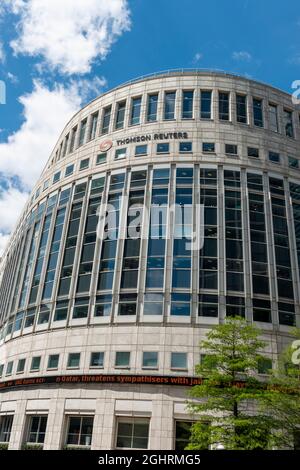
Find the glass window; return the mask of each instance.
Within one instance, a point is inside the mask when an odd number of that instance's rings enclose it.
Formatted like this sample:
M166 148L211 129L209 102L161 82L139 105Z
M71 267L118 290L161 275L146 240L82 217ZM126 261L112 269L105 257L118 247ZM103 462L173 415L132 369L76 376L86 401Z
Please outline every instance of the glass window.
M201 119L211 119L211 113L212 95L212 91L207 91L201 90L200 107L200 115Z
M93 114L91 118L90 132L89 136L89 140L91 140L95 139L96 135L98 121L98 117L99 113L97 112Z
M184 451L187 446L189 443L191 435L191 430L193 424L195 424L191 421L176 421L175 426L175 450L180 451Z
M4 364L0 364L0 377L2 377L4 369Z
M103 368L104 362L104 352L93 352L91 353L90 366L92 368Z
M193 101L194 91L183 91L182 102L182 118L185 119L192 119L193 117Z
M119 148L121 149L116 149L115 154L115 160L119 160L125 158L126 158L126 156L127 148Z
M60 180L60 178L61 172L59 171L60 172L56 172L53 177L53 184L54 184Z
M103 113L102 123L101 130L101 134L107 134L109 130L110 121L111 117L111 106L107 106L109 107L104 108Z
M189 316L190 314L190 294L172 293L171 296L171 315L174 316ZM188 277L188 280L190 276L187 276L187 274L184 275ZM184 271L185 274L188 271Z
M236 108L237 122L242 123L247 123L247 98L245 95L241 95L237 94L236 97Z
M213 143L203 142L202 145L202 149L203 153L215 153L215 143Z
M218 298L216 295L204 294L200 294L199 297L199 305L198 314L199 316L218 317Z
M219 92L219 119L223 121L229 121L230 117L230 112L229 108L230 96L228 92Z
M157 114L158 98L158 94L150 94L152 95L148 95L147 117L147 121L150 122L156 121L157 119Z
M96 165L98 165L106 163L107 157L107 153L105 152L106 153L101 153L97 155L96 160Z
M139 449L148 449L149 424L149 419L143 418L119 418L117 424L116 448Z
M58 369L59 359L59 354L53 354L49 356L48 361L47 369Z
M33 357L31 362L31 366L30 370L33 371L38 371L40 368L41 360L41 356L37 356Z
M248 147L247 150L248 157L259 158L259 149L257 148L252 147Z
M65 177L72 175L74 170L74 166L72 163L70 166L69 164L66 168L65 173Z
M141 97L137 97L132 99L131 110L131 115L130 124L132 125L136 125L140 123L141 105L142 98Z
M47 416L31 416L29 419L29 423L27 441L28 444L43 444L44 442L46 432L47 420Z
M47 179L44 183L43 187L43 191L47 189L48 189L49 185L49 179Z
M13 368L13 361L11 361L7 363L6 372L6 376L8 376L12 374Z
M253 98L253 114L254 126L258 127L262 127L264 126L263 115L263 102L261 99L257 99Z
M285 131L285 135L289 137L294 137L293 120L293 112L286 109L284 109L283 114L284 127Z
M175 119L175 110L176 96L176 92L167 92L165 93L164 110L164 119L167 120L171 120Z
M162 315L163 313L163 294L161 293L146 293L144 296L144 309L143 314L146 315Z
M259 374L269 374L272 369L272 360L269 358L263 357L265 358L259 358L258 363L258 368L257 370Z
M72 153L74 149L76 137L77 131L77 126L73 128L71 132L71 137L70 144L69 153Z
M147 155L147 145L145 144L141 145L137 145L135 148L135 156L138 156Z
M26 359L24 358L20 359L19 359L17 367L17 373L23 373L25 369L25 367Z
M9 443L10 440L12 427L14 415L4 415L4 416L0 416L0 443Z
M187 369L187 353L179 352L172 352L171 355L171 369Z
M84 143L86 129L87 123L87 119L84 119L81 123L79 137L79 143L78 145L79 147L83 145Z
M91 446L93 429L93 420L94 420L93 416L77 416L75 417L69 417L68 422L68 430L66 440L66 445L71 447L74 446L81 446L89 448Z
M156 150L157 154L168 153L169 153L169 143L159 143L158 145L157 143L157 148Z
M89 302L89 298L85 297L86 298L80 298L75 300L75 303L73 311L73 319L80 319L85 318L88 316Z
M236 155L238 154L238 150L237 145L229 144L225 144L225 153L229 155Z
M129 368L130 366L130 352L126 351L118 351L116 352L115 361L115 367L120 368Z
M269 103L269 129L275 132L277 132L279 131L278 126L278 118L277 105L276 105Z
M62 321L67 319L68 309L68 301L67 301L56 302L56 306L54 314L54 320L52 321Z
M152 352L147 351L143 352L143 361L142 366L143 368L152 369L157 369L158 367L158 352Z
M80 353L69 353L67 365L67 368L74 369L78 369L80 365Z
M269 161L273 162L274 163L280 163L280 154L276 152L270 151L269 154Z
M101 317L108 316L111 314L112 300L112 295L110 294L106 294L104 295L100 295L96 297L96 301L94 315L96 317Z
M115 129L122 129L124 126L125 111L126 105L126 101L121 101L123 102L117 103L116 121L115 125Z
M179 145L179 152L182 153L191 153L192 151L192 142L180 142Z
M85 159L84 159L80 161L80 168L78 169L82 170L87 169L89 166L89 158Z
M288 166L291 168L297 168L298 170L299 166L299 160L297 158L291 157L289 155L288 160Z

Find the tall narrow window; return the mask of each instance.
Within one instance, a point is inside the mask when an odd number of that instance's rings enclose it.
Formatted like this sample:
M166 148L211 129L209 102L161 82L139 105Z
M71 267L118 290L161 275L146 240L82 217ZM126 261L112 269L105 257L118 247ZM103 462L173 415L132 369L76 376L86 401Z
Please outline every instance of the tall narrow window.
M175 117L175 108L176 96L176 92L166 92L165 94L164 113L164 119L167 120L173 120Z
M254 126L258 127L262 127L264 126L263 115L263 101L260 99L253 98L253 118Z
M284 109L283 113L284 127L285 131L285 135L289 137L294 137L293 120L293 116L292 111L290 111L286 109Z
M5 415L1 417L0 418L0 443L8 443L10 440L12 426L13 420L13 415Z
M230 96L228 92L219 92L219 119L223 121L229 121L230 117L229 106L229 96Z
M115 129L121 129L124 127L125 111L126 105L126 101L122 101L122 102L117 103L117 109L116 118Z
M106 134L109 132L109 128L111 116L111 106L107 106L109 107L104 108L103 113L102 123L101 130L101 135Z
M89 448L92 440L93 424L94 419L93 416L78 416L74 417L69 417L67 437L66 438L66 446L72 448L72 446L79 446L83 448Z
M130 125L136 125L140 123L141 105L142 97L132 98L131 113Z
M71 132L71 138L69 150L69 153L72 153L74 149L76 137L77 131L77 126L73 128Z
M148 96L147 116L147 121L150 122L156 121L157 120L157 116L158 98L158 94L152 94Z
M99 113L97 112L93 114L91 118L91 124L90 129L89 140L91 140L95 139L96 135L97 126L98 122L98 117Z
M83 145L84 143L86 129L87 123L87 119L84 119L81 123L79 137L79 141L78 145L79 147Z
M245 95L241 95L237 94L236 97L236 108L237 122L242 123L247 123L247 98Z
M206 91L202 90L201 93L200 113L201 120L202 119L211 119L212 115L211 111L212 99L212 91Z
M182 118L185 119L192 119L193 117L193 100L194 92L192 91L183 91L182 104Z
M27 439L27 444L43 444L44 442L46 432L47 420L47 416L40 416L36 415L38 416L33 416L29 418L29 423Z
M269 129L275 132L278 132L278 119L277 106L273 104L269 103Z

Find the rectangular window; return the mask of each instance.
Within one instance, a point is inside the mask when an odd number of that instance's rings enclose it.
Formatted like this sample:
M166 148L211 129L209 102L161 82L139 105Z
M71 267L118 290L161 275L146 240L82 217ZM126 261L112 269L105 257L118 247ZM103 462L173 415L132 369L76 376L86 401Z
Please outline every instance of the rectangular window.
M83 145L84 144L86 128L87 126L87 119L84 119L81 123L79 137L79 141L78 145L79 147Z
M68 429L66 439L66 446L72 448L72 446L81 446L87 448L91 447L93 428L93 423L94 419L93 416L77 416L75 417L69 417L68 422Z
M203 153L215 153L215 143L203 142L202 145L202 149Z
M152 369L157 369L158 367L158 353L156 352L150 352L147 351L143 352L143 361L142 366L143 368Z
M247 149L247 153L248 157L259 158L259 150L258 148L248 147Z
M293 120L293 112L286 109L284 109L283 112L283 119L284 123L285 135L292 138L294 137Z
M103 135L108 133L109 131L110 122L111 116L111 106L107 106L109 107L104 108L103 113L102 123L101 130L101 134Z
M91 118L90 132L89 136L89 140L91 140L95 139L96 135L98 121L98 117L99 113L97 112L93 114Z
M68 361L67 366L68 369L78 369L80 365L80 353L70 353L68 357Z
M190 314L190 294L172 293L171 296L171 315L174 316L189 316ZM185 276L189 277L189 270L185 270L187 271L183 271ZM174 271L173 273L173 278L174 276ZM173 281L174 283L174 278Z
M269 161L273 162L274 163L280 163L280 154L276 152L270 151L269 154Z
M298 169L299 167L299 160L297 158L291 157L289 155L288 160L288 165L290 168L294 168Z
M144 296L144 309L143 314L146 315L162 315L163 313L163 294L159 293L146 293Z
M119 351L116 352L115 361L115 367L118 368L129 368L130 366L130 352L126 351L125 352Z
M262 127L264 126L263 115L263 103L262 99L259 99L253 98L253 118L254 126L258 127Z
M265 358L259 358L258 363L258 368L257 370L259 374L269 374L272 369L272 360L269 358L263 357Z
M110 294L103 294L105 295L100 295L96 297L96 301L94 315L96 317L101 317L110 316L111 312L112 302L112 295ZM105 266L106 269L110 266Z
M47 188L48 190L49 184L49 179L48 179L44 182L43 186L43 190L44 192Z
M157 146L156 153L159 154L164 154L169 153L169 144L167 143L161 143L157 144Z
M85 159L84 159L80 161L80 171L87 169L89 166L89 158Z
M60 178L61 172L59 171L60 172L56 172L53 177L53 184L54 184L60 180Z
M11 362L8 362L6 369L6 376L8 376L12 374L13 368L13 361L9 361Z
M75 300L75 303L73 311L73 319L78 319L87 318L88 314L89 304L89 298L87 297L83 298L80 298Z
M56 306L54 314L54 320L52 321L62 321L67 319L68 309L68 301L62 301L56 303Z
M164 107L164 120L171 120L175 119L175 110L176 96L176 92L166 92L165 94Z
M230 110L229 106L230 100L230 96L228 92L219 92L219 119L223 121L229 121L230 117Z
M70 166L69 164L66 168L65 173L65 177L67 177L73 174L74 169L74 165L72 163Z
M127 148L122 148L120 149L116 149L115 154L115 160L119 160L125 158L126 158L126 156Z
M19 359L17 367L17 373L23 373L25 368L26 359L24 357L23 359Z
M33 416L29 417L29 422L27 440L27 444L43 444L44 442L46 432L47 422L47 416Z
M277 105L276 105L269 103L269 129L277 133L278 133L279 129L278 128L278 116Z
M91 355L90 364L90 368L103 368L104 362L104 352L92 352Z
M149 419L143 418L127 418L119 418L117 424L116 447L118 449L148 449L149 429Z
M3 376L4 364L0 364L0 377L2 377Z
M229 155L238 155L238 150L237 145L231 144L225 144L225 153Z
M192 151L192 142L180 142L179 145L179 152L182 153L191 153Z
M148 95L147 115L147 122L153 122L157 120L157 116L158 98L158 94L150 94L152 95Z
M49 356L48 361L47 370L49 370L58 369L59 359L59 354L54 354Z
M70 144L69 153L72 153L74 151L75 143L77 132L77 126L73 128L71 132L71 139Z
M41 356L36 356L34 357L33 357L31 362L31 366L30 370L33 371L39 371L41 362Z
M107 159L107 154L106 152L104 153L98 154L96 158L96 165L100 165L106 163Z
M140 97L136 97L138 98L132 98L131 109L131 113L130 124L132 125L136 125L140 123L141 108L141 104L142 98Z
M193 101L194 91L183 91L182 102L182 119L192 119L193 117Z
M126 105L126 101L122 101L122 102L117 103L116 121L115 125L115 129L121 129L124 127L125 111Z
M212 105L212 91L206 91L202 90L201 92L200 105L200 115L201 119L211 119L212 117L211 109Z
M179 352L172 352L171 355L171 369L187 369L187 353Z
M135 148L135 156L142 156L147 155L147 146L146 144L144 145L137 145Z
M0 417L0 443L9 443L11 435L12 426L13 422L13 415L5 415Z
M236 97L236 108L237 122L242 123L247 123L247 98L245 95L241 95L237 94Z
M199 304L198 315L201 316L214 317L218 317L218 298L216 295L204 294L200 294L199 297Z

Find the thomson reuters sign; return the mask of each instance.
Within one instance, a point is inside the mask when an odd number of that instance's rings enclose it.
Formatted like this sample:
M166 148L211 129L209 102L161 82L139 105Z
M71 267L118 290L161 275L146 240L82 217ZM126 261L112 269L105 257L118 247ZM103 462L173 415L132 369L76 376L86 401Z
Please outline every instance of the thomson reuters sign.
M102 152L106 152L113 146L113 142L110 140L103 140L105 141L101 142L100 147L100 151Z

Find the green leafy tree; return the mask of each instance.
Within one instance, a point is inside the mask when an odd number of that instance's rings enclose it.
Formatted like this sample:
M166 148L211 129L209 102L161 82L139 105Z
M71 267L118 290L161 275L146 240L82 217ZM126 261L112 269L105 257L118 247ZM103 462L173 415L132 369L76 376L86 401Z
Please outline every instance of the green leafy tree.
M241 317L226 318L226 323L217 326L208 333L206 339L201 343L201 347L206 353L204 358L196 368L197 374L203 379L201 384L193 387L190 394L193 399L188 405L191 411L201 415L201 419L192 426L190 442L187 449L222 448L233 450L244 450L267 449L285 446L291 437L291 430L296 424L289 411L291 403L295 400L295 395L299 398L299 380L295 376L283 387L283 375L279 380L279 374L270 375L268 379L263 380L256 374L259 365L265 358L261 353L267 344L260 339L260 330L249 324ZM278 407L281 402L280 412L275 413L274 407ZM287 426L287 414L292 422Z

